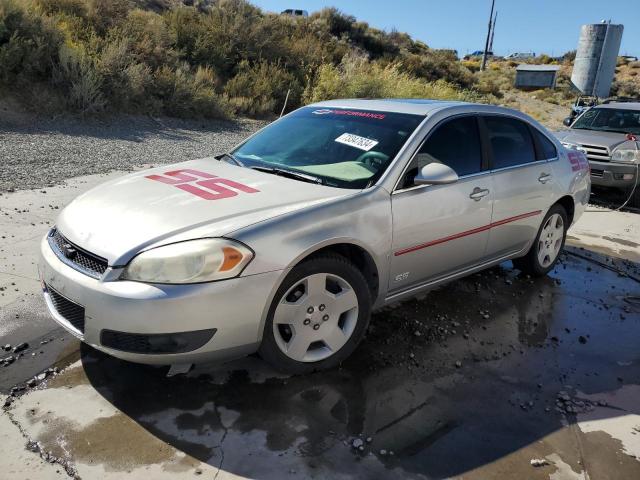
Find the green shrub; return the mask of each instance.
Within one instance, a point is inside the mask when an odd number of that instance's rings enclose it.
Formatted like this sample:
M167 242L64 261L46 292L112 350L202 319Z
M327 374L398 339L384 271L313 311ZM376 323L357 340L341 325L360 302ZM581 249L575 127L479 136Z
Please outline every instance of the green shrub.
M320 68L313 87L307 89L305 93L305 101L314 102L338 97L357 98L419 98L467 100L476 100L477 96L468 91L461 90L455 86L441 79L434 82L429 82L414 77L404 72L398 64L390 64L384 67L360 57L350 57L345 59L339 67L326 64Z
M6 83L14 83L19 79L23 81L39 81L49 77L57 57L57 52L63 40L63 35L49 18L42 16L35 12L28 11L20 4L11 0L0 0L0 80Z
M262 116L279 113L283 107L287 92L290 91L288 102L292 105L300 105L301 87L293 75L280 66L263 61L253 66L245 61L239 66L238 73L228 81L224 89L226 94L239 113L254 116Z
M63 45L59 51L59 61L54 70L53 80L58 84L68 93L68 104L71 109L79 111L83 113L100 111L104 106L105 102L101 92L101 78L89 56L81 49Z

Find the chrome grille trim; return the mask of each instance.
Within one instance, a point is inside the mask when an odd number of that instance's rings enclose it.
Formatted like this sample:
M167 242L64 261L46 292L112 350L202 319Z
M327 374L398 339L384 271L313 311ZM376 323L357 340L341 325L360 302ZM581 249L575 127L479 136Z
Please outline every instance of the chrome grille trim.
M107 260L91 253L68 241L58 230L54 228L48 233L48 242L53 251L62 262L74 269L93 278L100 279L109 266ZM69 246L76 251L74 257L69 258L64 254L63 245Z
M607 147L594 145L582 144L577 145L585 151L588 159L599 161L603 161L607 162L611 160L609 149Z

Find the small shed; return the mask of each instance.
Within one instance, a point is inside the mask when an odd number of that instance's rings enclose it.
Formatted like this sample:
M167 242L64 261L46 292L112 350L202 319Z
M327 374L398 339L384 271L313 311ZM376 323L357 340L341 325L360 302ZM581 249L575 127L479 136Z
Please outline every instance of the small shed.
M557 76L557 73L561 67L557 65L547 65L521 64L516 67L515 88L526 89L555 88Z

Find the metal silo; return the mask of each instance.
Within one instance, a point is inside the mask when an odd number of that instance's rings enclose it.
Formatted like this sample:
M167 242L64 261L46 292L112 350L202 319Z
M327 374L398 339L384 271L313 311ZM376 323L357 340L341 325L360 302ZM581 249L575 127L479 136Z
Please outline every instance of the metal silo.
M574 85L585 95L593 95L601 98L609 96L612 81L615 73L615 69L623 31L623 26L604 22L599 24L591 24L582 26L571 79Z

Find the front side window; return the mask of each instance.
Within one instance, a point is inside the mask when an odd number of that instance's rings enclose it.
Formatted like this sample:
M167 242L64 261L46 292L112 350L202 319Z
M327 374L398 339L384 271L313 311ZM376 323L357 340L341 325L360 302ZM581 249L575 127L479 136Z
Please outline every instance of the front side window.
M609 108L593 108L588 110L575 121L571 128L574 129L580 129L602 131L640 135L640 111L636 110Z
M403 189L413 186L413 180L421 168L430 163L436 162L445 164L454 170L459 177L480 172L482 168L482 159L480 138L476 118L467 116L448 121L442 125L438 126L429 136L414 158L405 175L403 182Z
M234 157L248 167L262 167L283 169L316 177L324 184L344 188L362 189L372 185L384 172L407 140L424 118L419 115L334 108L304 107L272 124L245 142L232 153Z
M490 144L493 154L493 169L497 169L526 164L536 161L536 157L531 133L527 124L515 118L495 116L488 116L484 118Z

